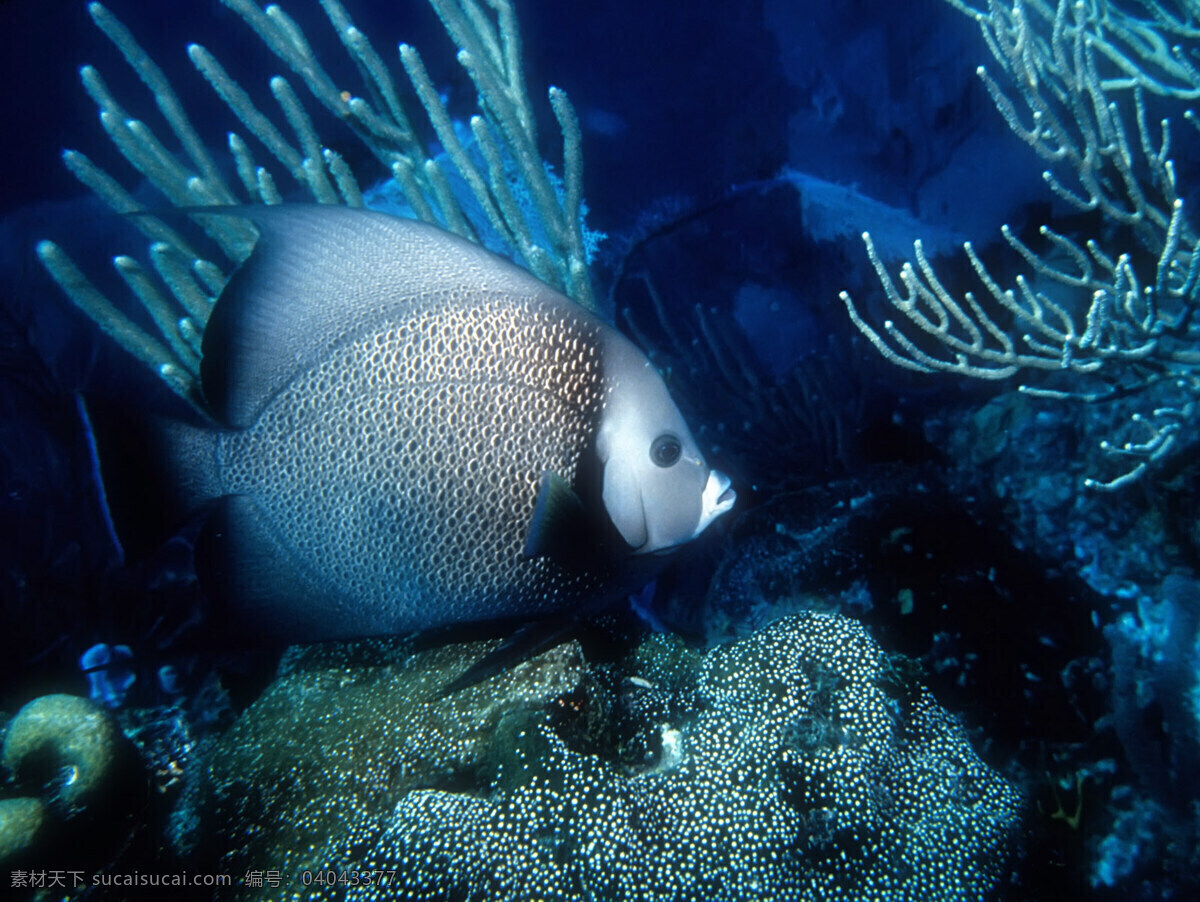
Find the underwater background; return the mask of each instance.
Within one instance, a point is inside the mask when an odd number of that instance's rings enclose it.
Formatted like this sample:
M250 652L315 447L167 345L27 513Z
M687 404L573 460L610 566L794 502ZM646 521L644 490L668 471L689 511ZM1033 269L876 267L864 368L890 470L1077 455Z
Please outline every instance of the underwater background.
M1041 175L1048 164L1008 126L976 68L996 65L979 25L946 0L517 3L525 72L548 161L562 158L545 86L565 88L581 120L588 229L603 235L589 263L597 307L659 367L711 465L732 476L739 501L638 597L601 615L573 640L450 698L436 692L494 643L494 637L402 638L281 648L248 646L234 624L208 619L187 530L136 556L121 549L108 517L78 394L152 412L178 400L77 310L38 261L36 243L54 240L112 297L125 289L108 261L145 241L68 172L60 153L77 148L115 175L148 210L167 205L113 149L79 80L79 66L93 64L135 117L158 115L148 92L77 0L0 2L0 117L6 136L0 174L0 703L0 885L15 898L241 898L1187 899L1200 897L1200 487L1196 436L1197 352L1177 354L1152 375L1185 396L1162 398L1119 375L1105 404L1018 392L1024 373L990 381L896 367L850 319L842 290L876 329L892 312L860 234L867 230L894 278L917 238L952 293L986 294L960 245L968 240L1000 283L1032 269L1001 237L1004 224L1050 259L1070 250L1036 244L1043 223L1079 242L1124 240L1099 209L1077 211ZM186 56L190 41L213 48L234 77L260 95L282 65L235 13L214 0L148 3L107 4L163 69L204 140L219 152L236 120ZM474 112L475 95L433 10L424 1L346 0L349 15L397 74L396 43L419 46L447 110L458 120ZM1170 443L1141 475L1109 492L1084 483L1121 478L1099 446L1139 414L1170 410ZM1189 97L1149 96L1147 120L1173 116L1171 153L1185 210L1196 179L1197 133L1184 123ZM285 6L336 78L355 70L316 1ZM314 125L368 187L390 174L328 114ZM1197 22L1192 3L1130 2L1113 8L1142 22ZM1197 347L1190 282L1173 332ZM1155 254L1131 257L1152 283ZM150 875L188 875L166 890Z

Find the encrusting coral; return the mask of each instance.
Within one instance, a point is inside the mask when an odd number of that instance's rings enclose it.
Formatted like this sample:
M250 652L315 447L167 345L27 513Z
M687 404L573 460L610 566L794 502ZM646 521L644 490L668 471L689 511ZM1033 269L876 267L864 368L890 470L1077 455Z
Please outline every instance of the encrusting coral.
M553 699L576 688L584 668L577 644L567 643L479 684L444 698L440 692L484 651L483 643L467 643L420 652L407 657L399 639L295 648L281 675L210 751L199 815L216 869L240 875L248 872L245 898L282 898L310 875L357 867L356 847L405 792L417 786L470 784L481 779L476 772L487 767L501 722L538 713Z
M22 796L0 800L0 861L17 864L43 851L51 833L63 843L62 825L112 818L126 805L120 798L128 780L132 749L109 713L89 700L63 693L37 697L22 707L6 726L0 762Z
M812 613L781 620L743 641L699 655L679 653L678 642L651 636L608 675L609 697L593 686L605 668L584 667L576 645L563 646L456 699L421 699L452 670L453 647L416 656L403 665L359 670L345 665L283 677L248 713L213 759L215 801L224 847L244 849L223 862L232 869L250 858L286 877L313 869L308 894L347 899L822 899L844 894L860 899L979 899L997 886L1009 856L1021 801L1018 792L976 756L961 729L922 686L899 674L861 625L842 616ZM650 754L634 757L618 738L640 730ZM295 890L282 885L263 897ZM327 882L322 873L350 876Z
M978 899L997 884L1020 803L1017 792L979 760L954 722L922 687L888 682L887 657L858 623L838 615L808 614L781 621L746 640L708 653L699 674L695 718L680 726L679 737L664 725L664 744L683 743L677 765L629 775L597 758L572 751L545 726L524 732L489 798L437 790L409 793L364 865L397 876L395 885L353 888L347 898L628 899L827 899L843 894L859 899Z

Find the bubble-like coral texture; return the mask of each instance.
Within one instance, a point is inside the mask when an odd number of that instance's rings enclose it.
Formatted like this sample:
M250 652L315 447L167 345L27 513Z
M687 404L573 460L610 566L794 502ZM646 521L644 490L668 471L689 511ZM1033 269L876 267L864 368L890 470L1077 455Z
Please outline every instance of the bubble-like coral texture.
M321 889L304 885L310 875L356 870L361 846L377 837L380 819L387 816L412 787L485 784L494 737L507 718L538 717L547 703L575 686L583 667L577 644L569 642L454 695L443 696L440 691L488 649L488 643L472 642L404 655L399 640L386 639L294 649L280 675L210 752L202 793L201 812L213 869L235 874L270 871L282 876L279 881L235 887L230 898L281 899Z
M982 898L997 887L1012 849L1021 796L973 752L962 729L903 668L898 668L855 620L816 613L787 618L736 644L721 647L704 656L688 713L676 724L662 723L659 765L634 770L572 749L547 723L526 723L499 744L510 750L487 794L418 789L405 795L360 866L383 875L379 882L347 889L349 899L776 900L962 900Z

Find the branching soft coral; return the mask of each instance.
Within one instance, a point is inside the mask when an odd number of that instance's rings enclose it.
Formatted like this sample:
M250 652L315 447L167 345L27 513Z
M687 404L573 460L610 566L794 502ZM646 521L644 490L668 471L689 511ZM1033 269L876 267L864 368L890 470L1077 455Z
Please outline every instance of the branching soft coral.
M1048 163L1043 178L1057 195L1077 210L1100 213L1098 231L1091 235L1063 234L1043 225L1036 248L1004 226L1003 236L1031 270L1007 287L995 280L969 241L964 248L984 293L964 292L960 299L940 280L918 240L914 261L903 264L897 285L867 233L863 235L889 307L898 314L876 327L845 291L841 296L856 326L889 361L909 369L996 380L1043 371L1057 375L1020 389L1044 397L1093 402L1138 396L1138 409L1123 433L1100 446L1115 462L1110 474L1085 480L1089 488L1116 489L1140 478L1194 430L1200 394L1200 324L1197 320L1200 236L1187 210L1171 157L1172 119L1150 122L1150 105L1182 105L1200 94L1200 4L1194 0L1131 0L1124 4L1045 0L1017 0L1010 8L991 0L984 6L946 0L978 23L998 68L977 71L1010 128ZM1198 124L1190 109L1179 109L1185 121Z

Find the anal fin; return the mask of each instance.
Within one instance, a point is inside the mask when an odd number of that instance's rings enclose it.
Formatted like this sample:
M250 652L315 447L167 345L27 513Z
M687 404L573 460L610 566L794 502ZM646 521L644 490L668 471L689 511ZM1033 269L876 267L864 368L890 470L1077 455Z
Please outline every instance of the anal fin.
M254 499L241 495L227 495L216 502L196 544L197 573L216 610L228 619L230 629L239 632L239 638L265 642L304 643L361 636L367 633L359 619L350 615L339 596L307 574L294 555L266 525Z
M460 676L441 689L439 695L445 697L472 686L528 660L561 643L579 623L576 617L558 617L553 619L532 621L520 626L497 647L477 661Z

